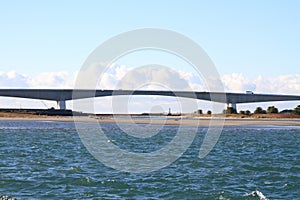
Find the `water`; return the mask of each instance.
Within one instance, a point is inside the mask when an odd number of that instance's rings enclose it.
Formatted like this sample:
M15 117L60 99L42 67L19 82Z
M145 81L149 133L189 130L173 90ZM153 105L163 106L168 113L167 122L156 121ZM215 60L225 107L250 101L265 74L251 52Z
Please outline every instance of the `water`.
M8 121L0 121L0 195L7 195L21 199L150 199L264 199L257 192L262 193L267 199L300 199L300 129L295 127L231 127L225 128L218 143L210 154L203 159L197 158L206 128L200 128L194 141L190 147L181 158L169 166L160 170L144 174L134 174L118 171L105 166L90 155L80 140L73 123L69 122ZM122 148L138 152L157 150L167 143L177 130L177 126L165 126L162 132L148 141L128 137L113 124L104 124L104 128L108 137ZM189 131L189 127L185 127L186 131Z

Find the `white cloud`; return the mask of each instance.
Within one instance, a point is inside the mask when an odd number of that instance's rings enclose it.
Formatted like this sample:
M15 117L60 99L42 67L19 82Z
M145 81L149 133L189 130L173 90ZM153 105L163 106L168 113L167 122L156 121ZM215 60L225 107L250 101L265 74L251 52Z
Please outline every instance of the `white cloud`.
M244 91L249 90L253 91L256 89L256 85L254 84L242 74L232 73L234 74L224 75L221 78L224 85L224 87L226 91L235 92L246 92Z
M199 76L190 72L180 71L175 71L167 68L156 66L137 68L131 68L123 65L119 66L115 65L112 69L107 70L102 76L98 88L105 89L159 89L182 90L208 91L207 87ZM234 73L221 76L221 79L224 85L225 91L230 92L244 92L249 89L257 93L292 94L297 95L300 93L300 74L288 75L284 75L273 77L259 76L253 79L248 78L245 74ZM63 71L57 72L43 72L35 76L31 76L13 71L7 72L0 72L0 88L73 88L77 72L71 73ZM135 98L137 102L131 102L129 106L134 111L141 110L141 112L148 111L154 106L161 105L167 110L168 105L175 106L176 101L169 98L152 97L150 98L145 97L143 98ZM25 107L37 107L46 108L41 102L10 98L0 98L0 106L3 107L7 106L18 107L21 105ZM97 99L97 105L100 106L94 109L98 112L106 111L111 112L107 103L111 101L110 97ZM276 104L281 108L291 108L292 103L298 104L296 102L284 102ZM240 108L250 106L253 104L242 105L241 103ZM205 107L206 102L201 101L200 104ZM53 106L53 102L46 103Z
M20 74L15 71L11 70L13 71L4 72L0 72L0 87L3 88L14 88L27 87L29 86L28 81L28 76Z
M116 73L116 77L114 77L118 80L121 80L128 72L129 71L132 69L124 65L122 65L117 67L116 67L115 71Z
M136 68L132 69L129 71L127 73L123 78L119 80L118 85L120 87L123 89L135 89L142 88L151 89L158 88L172 90L185 90L189 89L189 86L188 81L180 77L179 73L174 70L171 69L166 67L155 65L151 65L149 66Z
M266 92L268 91L271 93L291 94L299 94L300 92L300 74L296 74L294 75L283 75L276 77L270 77L266 78L260 77L256 80L253 81L257 84L257 90L262 92Z
M62 71L60 72L45 72L38 74L35 76L30 76L18 73L19 72L13 71L9 71L7 72L0 72L0 88L73 88L74 82L74 75L72 75L67 72Z
M159 89L180 90L189 89L190 85L188 84L188 80L184 79L179 73L169 68L164 67L155 65L149 65L151 66L135 68L131 68L124 66L116 66L115 68L105 72L100 78L101 80L98 88L112 89Z
M31 88L73 88L74 81L74 77L70 76L71 75L67 72L62 71L60 72L45 72L37 75L37 76L29 78L28 83Z
M246 90L250 90L259 93L265 93L288 94L299 94L300 92L300 74L290 75L283 75L276 77L267 77L259 76L255 79L251 80L243 75L244 74L240 74L232 73L234 74L226 75L222 76L222 80L226 91L235 92L245 92Z

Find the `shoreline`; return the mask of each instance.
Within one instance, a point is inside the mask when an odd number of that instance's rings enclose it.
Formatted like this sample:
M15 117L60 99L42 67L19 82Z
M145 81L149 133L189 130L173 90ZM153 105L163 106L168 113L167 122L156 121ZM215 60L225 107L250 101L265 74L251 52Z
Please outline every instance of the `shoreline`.
M10 117L8 116L4 117L0 117L0 121L45 121L68 122L76 122L99 123L115 123L128 124L163 125L173 125L196 126L208 126L212 125L217 126L234 126L300 126L300 118L239 118L227 117L223 118L213 117L212 118L208 117L167 117L158 119L156 118L148 119L144 117L120 117L116 118L102 117L98 118L92 117L76 117L54 116L36 116L32 115L30 116L18 116Z

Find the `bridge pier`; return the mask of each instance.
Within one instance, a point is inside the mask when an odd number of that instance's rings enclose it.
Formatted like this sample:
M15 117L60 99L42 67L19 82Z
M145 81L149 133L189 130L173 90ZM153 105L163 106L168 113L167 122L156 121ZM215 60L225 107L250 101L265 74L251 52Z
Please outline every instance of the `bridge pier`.
M230 106L237 111L237 107L236 103L231 103Z
M58 109L62 110L66 110L66 101L57 101L57 103Z
M227 103L227 109L231 107L232 108L236 110L237 112L237 104L235 103Z

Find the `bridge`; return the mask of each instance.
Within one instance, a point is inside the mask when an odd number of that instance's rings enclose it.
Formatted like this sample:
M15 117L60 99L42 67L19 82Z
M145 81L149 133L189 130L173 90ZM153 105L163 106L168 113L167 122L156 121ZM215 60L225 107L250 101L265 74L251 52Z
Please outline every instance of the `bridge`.
M178 97L190 98L215 102L224 103L228 105L228 107L233 107L235 110L238 103L253 103L260 102L283 101L300 101L300 96L296 95L263 94L243 93L233 93L211 92L202 92L180 91L168 91L132 90L105 90L71 89L0 89L0 96L9 97L27 98L31 99L48 100L56 101L58 105L61 110L66 110L66 101L80 99L98 97L112 96L129 95L142 95L146 96L153 95L165 96Z

